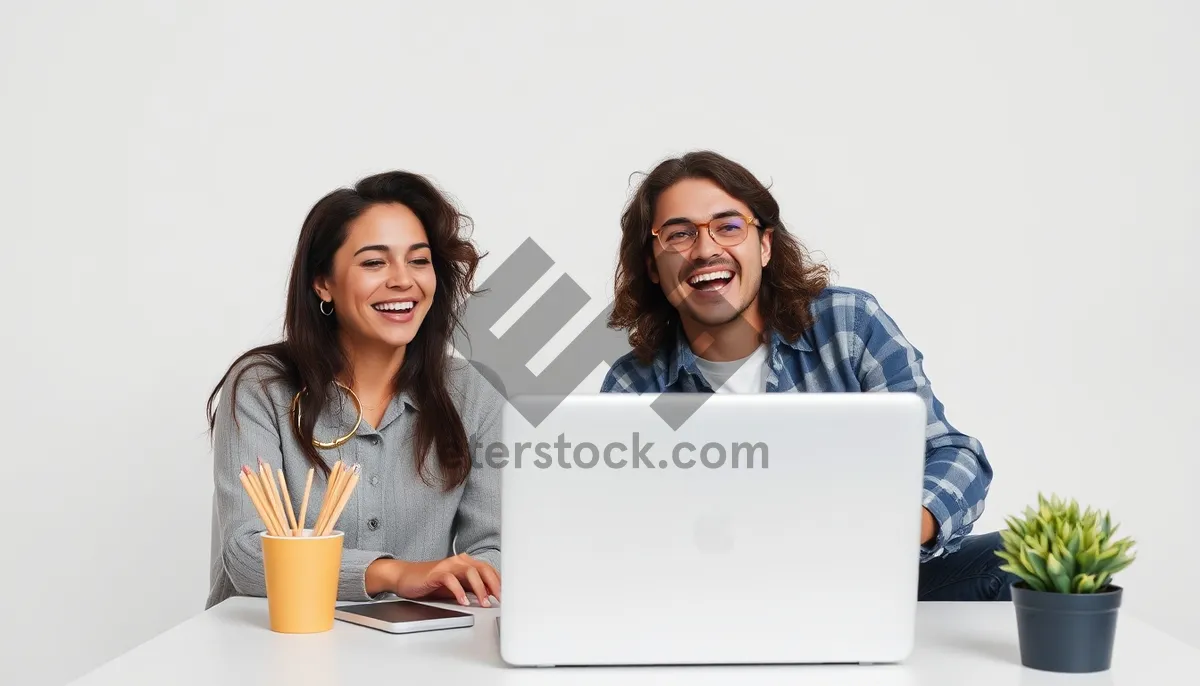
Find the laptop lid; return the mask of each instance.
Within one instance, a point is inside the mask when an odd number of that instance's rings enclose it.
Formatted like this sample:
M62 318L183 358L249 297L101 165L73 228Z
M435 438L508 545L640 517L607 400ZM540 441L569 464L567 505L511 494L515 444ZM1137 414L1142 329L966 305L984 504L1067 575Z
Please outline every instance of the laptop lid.
M492 450L493 459L502 461L502 658L512 665L545 665L887 662L902 660L911 651L915 619L926 413L920 397L904 393L787 394L620 394L517 397L505 405L501 446ZM536 426L525 417L544 417Z

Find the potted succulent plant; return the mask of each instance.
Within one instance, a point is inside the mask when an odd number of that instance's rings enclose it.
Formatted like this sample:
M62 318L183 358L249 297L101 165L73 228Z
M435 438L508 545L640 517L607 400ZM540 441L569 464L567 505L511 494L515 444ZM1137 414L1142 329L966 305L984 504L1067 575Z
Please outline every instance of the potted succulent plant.
M1012 587L1022 665L1039 670L1076 673L1105 671L1110 668L1118 612L1124 589L1113 584L1113 576L1134 562L1132 538L1115 539L1118 526L1113 524L1110 515L1089 508L1082 513L1076 500L1067 502L1053 494L1049 499L1038 493L1037 509L1026 507L1023 518L1006 517L1007 530L1002 530L1003 549L995 553L1007 562L1001 568L1021 578Z

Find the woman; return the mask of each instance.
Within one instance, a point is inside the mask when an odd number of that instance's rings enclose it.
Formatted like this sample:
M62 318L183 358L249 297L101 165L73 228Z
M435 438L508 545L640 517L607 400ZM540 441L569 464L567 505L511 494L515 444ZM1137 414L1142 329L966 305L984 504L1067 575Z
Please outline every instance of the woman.
M389 592L405 598L451 598L468 605L467 591L490 607L489 595L499 600L499 472L472 456L471 445L496 441L503 397L466 362L449 354L449 344L480 257L459 226L467 221L425 178L406 172L390 172L364 179L353 188L331 192L312 208L301 229L288 290L283 341L247 351L231 365L207 402L215 455L214 540L208 608L233 595L266 596L259 533L265 529L238 476L243 464L257 471L259 458L273 470L283 469L297 517L309 468L315 473L304 526L315 525L330 468L337 462L361 465L361 479L335 526L345 534L338 597L344 600L373 600Z

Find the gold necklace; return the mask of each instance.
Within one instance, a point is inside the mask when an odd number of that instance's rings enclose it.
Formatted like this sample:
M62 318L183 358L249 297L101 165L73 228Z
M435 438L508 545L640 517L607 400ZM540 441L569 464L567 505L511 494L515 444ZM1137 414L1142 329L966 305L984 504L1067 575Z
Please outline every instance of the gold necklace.
M334 382L337 386L343 388L350 396L357 412L357 420L350 432L329 442L322 442L313 437L312 444L319 449L330 449L339 447L352 438L361 424L363 417L363 408L356 394L347 386L339 382ZM295 416L296 430L301 431L301 418L300 401L301 395L306 391L306 387L294 396L291 406L291 411Z

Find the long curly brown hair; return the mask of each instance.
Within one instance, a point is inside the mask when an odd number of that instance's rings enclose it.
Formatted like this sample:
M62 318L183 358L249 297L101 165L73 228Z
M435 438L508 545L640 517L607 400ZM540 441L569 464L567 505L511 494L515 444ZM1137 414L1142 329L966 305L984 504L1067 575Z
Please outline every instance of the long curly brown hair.
M628 203L621 217L622 236L615 278L615 301L608 322L611 328L628 331L628 340L637 359L647 364L658 351L674 340L678 314L660 287L649 279L647 260L652 254L652 224L658 198L667 188L684 179L708 179L748 206L759 223L759 230L773 229L771 259L764 269L758 300L758 306L767 329L777 331L788 341L796 341L812 323L810 304L830 283L829 267L813 261L801 242L788 231L780 217L779 205L768 189L742 165L712 151L695 151L659 163L646 177Z

